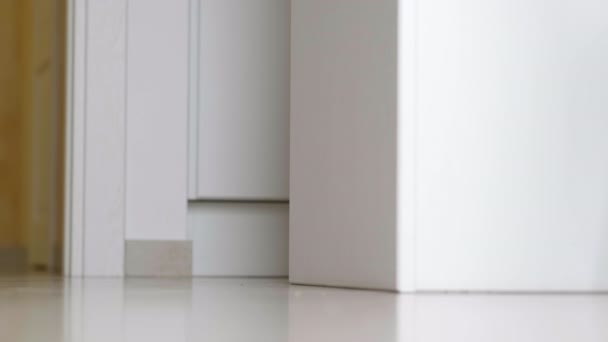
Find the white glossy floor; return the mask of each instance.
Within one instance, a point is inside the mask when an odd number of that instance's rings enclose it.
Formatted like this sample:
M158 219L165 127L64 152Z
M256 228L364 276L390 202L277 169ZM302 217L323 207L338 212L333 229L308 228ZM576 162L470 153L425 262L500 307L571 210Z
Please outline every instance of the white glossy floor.
M525 342L579 342L608 341L608 296L570 295L402 295L387 293L294 286L289 286L285 280L241 279L102 279L70 280L43 278L1 278L0 283L0 341L72 341L77 342L100 341L175 341L343 341L490 342L512 341Z

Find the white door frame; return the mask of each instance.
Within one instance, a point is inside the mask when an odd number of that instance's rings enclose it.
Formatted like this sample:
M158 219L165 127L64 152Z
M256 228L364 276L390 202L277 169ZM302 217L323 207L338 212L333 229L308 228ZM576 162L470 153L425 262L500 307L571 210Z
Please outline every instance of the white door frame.
M67 56L67 86L65 196L64 273L70 276L124 276L125 189L126 131L126 18L128 0L68 0Z

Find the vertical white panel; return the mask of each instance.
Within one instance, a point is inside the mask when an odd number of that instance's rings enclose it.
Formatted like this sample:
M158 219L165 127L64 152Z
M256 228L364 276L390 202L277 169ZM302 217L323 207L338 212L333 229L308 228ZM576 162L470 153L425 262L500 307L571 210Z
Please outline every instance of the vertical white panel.
M125 202L124 162L125 158L125 74L126 51L125 47L126 27L126 2L122 0L89 0L84 3L86 19L84 44L86 54L84 108L84 220L84 274L89 275L123 275ZM74 226L80 224L73 221Z
M396 289L397 191L397 38L398 0L371 1L365 0L343 1L309 0L293 0L292 5L292 56L290 245L290 281L298 283L390 289Z
M416 180L417 145L417 133L416 129L417 117L417 28L418 24L417 10L418 0L399 0L398 35L398 83L397 164L397 287L398 291L413 291L416 287L416 211L417 207L416 200L417 185Z
M130 0L128 6L128 52L127 149L127 212L126 239L175 240L186 240L188 121L189 0L168 1L160 0Z
M419 285L426 289L509 290L608 290L608 115L608 46L606 38L608 2L599 0L570 0L556 1L534 0L421 0L419 12L419 183L418 257Z
M189 71L188 80L189 84L188 115L188 199L196 199L198 191L198 145L199 115L198 111L199 97L199 89L198 91L199 77L198 67L199 63L199 33L200 29L199 16L199 0L189 0L190 4L189 13L190 11L189 24Z
M216 199L288 199L289 129L289 0L200 0L199 83L198 190L197 198Z
M67 266L65 270L72 276L82 276L84 271L84 183L85 120L86 112L85 108L86 78L86 0L75 0L70 3L69 10L70 10L67 42L70 46L67 54L70 74L67 80L68 86L68 96L67 105L68 113L66 117L66 166L65 225L65 233L66 241L64 245L66 250L64 257Z

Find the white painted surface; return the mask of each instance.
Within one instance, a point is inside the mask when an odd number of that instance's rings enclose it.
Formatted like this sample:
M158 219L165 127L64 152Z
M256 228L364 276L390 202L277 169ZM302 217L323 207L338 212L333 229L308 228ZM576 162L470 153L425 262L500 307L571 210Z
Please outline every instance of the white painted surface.
M189 204L189 228L191 232L193 243L193 275L198 276L286 276L288 272L288 229L289 211L287 204L275 203L210 203L200 202Z
M399 1L400 18L391 23L392 3L369 5L362 1L343 3L295 0L293 4L291 156L291 281L308 283L408 290L582 291L608 290L608 257L607 248L608 166L607 115L608 47L602 38L608 27L604 14L608 6L599 0L569 1L441 0ZM387 71L399 46L399 80L392 80ZM398 109L389 107L397 101L390 97L398 91Z
M516 290L608 290L608 114L608 62L608 46L606 42L608 2L595 0L536 1L522 0L424 0L419 2L418 195L418 287L426 289Z
M125 195L124 165L125 157L125 69L126 7L124 1L74 0L70 4L74 19L71 31L73 35L72 56L71 105L69 120L70 141L68 166L71 184L67 187L71 192L68 198L72 201L69 205L67 244L71 250L70 275L114 276L123 274L124 245Z
M188 142L188 116L189 0L170 1L156 0L130 0L128 4L128 23L127 156L127 207L126 238L134 240L186 240Z
M397 145L397 239L397 264L396 271L397 282L396 289L400 291L414 291L416 287L416 251L417 247L416 234L417 188L416 170L417 156L417 84L418 80L417 59L418 20L417 14L419 0L400 0L398 14L398 81L397 90L398 94Z
M207 200L190 204L188 212L189 220L188 234L193 241L194 275L208 275L285 276L288 271L288 205L284 203L261 203L265 201L286 201L289 197L289 79L290 0L262 0L253 2L241 0L191 0L190 30L190 77L189 198ZM256 203L236 202L222 202L222 200L252 201Z
M293 0L292 5L291 165L290 281L298 283L388 289L396 289L397 246L396 211L397 185L397 20L398 0L369 1L365 0L343 1L307 0Z
M189 94L188 99L188 193L188 199L196 199L198 191L198 142L199 120L198 106L199 102L199 91L198 87L199 83L199 33L200 29L199 16L199 8L200 0L189 0L190 5L189 10L189 54L188 61L189 65L188 80L188 90Z
M69 274L75 276L115 276L124 274L124 238L179 240L186 239L187 181L188 60L189 56L189 4L186 0L168 3L161 1L120 1L74 0L70 2L70 66L67 165L66 245L69 249Z
M288 199L289 119L289 0L201 0L199 6L199 45L197 53L199 57L198 121L198 143L197 198L214 199L273 199Z

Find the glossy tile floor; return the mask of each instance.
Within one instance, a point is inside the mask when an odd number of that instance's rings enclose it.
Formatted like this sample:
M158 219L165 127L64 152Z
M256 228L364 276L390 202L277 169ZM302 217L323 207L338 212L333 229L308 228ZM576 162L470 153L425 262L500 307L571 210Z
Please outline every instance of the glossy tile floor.
M340 341L493 342L510 341L529 342L579 342L608 341L608 296L572 295L402 295L388 293L294 286L290 286L282 279L70 279L34 277L0 278L0 341L72 341L77 342L100 341L108 342L123 341L223 341Z

